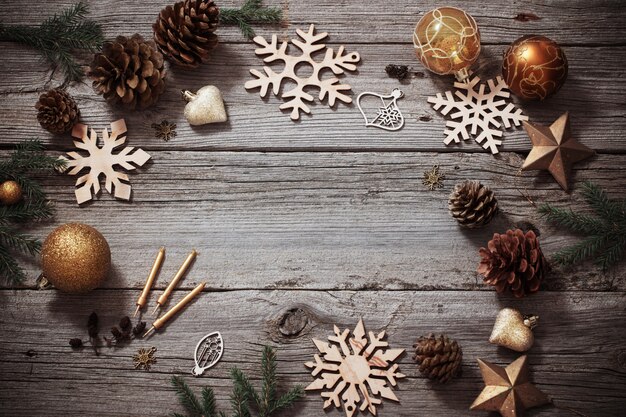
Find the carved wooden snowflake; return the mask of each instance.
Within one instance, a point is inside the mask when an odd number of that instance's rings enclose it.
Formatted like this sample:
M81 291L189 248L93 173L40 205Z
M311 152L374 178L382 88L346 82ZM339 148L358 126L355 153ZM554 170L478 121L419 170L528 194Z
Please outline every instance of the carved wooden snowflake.
M385 330L376 335L369 331L369 341L366 337L363 321L359 320L352 337L348 338L350 334L349 328L341 332L338 327L334 326L335 335L328 338L331 343L327 343L312 339L322 356L315 354L315 362L307 362L305 366L312 369L311 373L317 379L308 386L305 390L325 390L320 395L327 399L324 404L325 409L332 405L338 408L343 400L343 406L347 417L351 417L357 412L357 408L363 411L368 410L372 415L376 415L376 406L382 403L382 398L399 401L388 384L396 387L396 379L406 377L398 371L398 365L393 362L403 353L405 349L388 349L388 342L384 341Z
M247 81L244 88L249 89L260 88L260 97L266 97L270 86L275 96L279 96L281 85L288 78L296 83L295 87L282 94L282 98L291 99L281 105L279 109L291 109L291 120L298 120L301 112L310 113L310 109L305 102L312 102L315 98L306 92L304 88L312 86L319 88L319 100L323 101L327 97L328 105L333 107L337 99L345 103L349 103L353 100L341 91L351 90L350 85L340 83L338 78L332 77L325 79L321 77L323 70L331 70L334 75L340 75L347 71L356 71L356 64L360 59L359 54L355 52L345 55L343 46L339 47L336 56L332 48L328 48L323 44L315 44L328 36L326 32L314 34L315 29L312 23L307 33L298 28L297 33L302 40L292 38L291 43L302 51L302 55L294 56L287 53L288 42L283 42L278 46L277 36L273 34L271 44L259 35L252 40L262 47L255 50L256 55L265 56L264 62L269 63L277 61L284 61L284 67L281 72L277 73L267 66L263 67L264 73L251 68L250 72L258 79ZM313 68L310 76L306 77L297 75L298 66L308 66ZM325 55L322 61L318 62L314 60L313 53L326 49Z
M111 135L106 128L102 133L103 143L102 147L98 147L97 134L93 128L88 132L88 126L81 124L76 124L72 131L72 136L81 140L74 141L74 145L78 148L88 152L89 156L83 156L77 152L71 152L67 154L68 158L64 158L67 162L65 171L70 175L75 175L88 168L89 172L77 179L75 194L79 205L87 201L100 193L100 176L104 174L106 190L117 198L125 200L130 200L131 188L128 175L116 171L114 166L118 165L127 170L134 170L136 166L142 166L150 159L150 155L141 149L130 147L125 147L118 154L113 153L115 149L123 145L126 140L126 136L120 137L127 131L125 121L121 119L111 123Z
M428 101L437 110L445 116L452 110L457 110L451 114L450 118L459 120L451 120L446 123L447 128L444 132L446 136L443 142L447 145L453 141L459 144L461 136L466 141L471 133L476 142L482 145L484 149L489 149L494 154L499 152L498 148L502 143L501 137L503 133L500 128L503 122L505 129L511 128L511 123L518 127L522 121L529 120L520 109L516 109L514 105L504 100L510 96L506 84L499 75L495 80L488 80L489 92L485 93L485 84L480 84L478 91L473 88L480 82L479 77L475 77L467 82L455 82L454 85L457 89L454 94L460 101L456 101L451 91L446 92L444 98L440 92L434 97L429 97Z
M139 349L135 355L133 355L134 369L143 369L149 371L152 364L156 363L157 361L154 355L155 355L157 349L154 347L148 348L143 348Z

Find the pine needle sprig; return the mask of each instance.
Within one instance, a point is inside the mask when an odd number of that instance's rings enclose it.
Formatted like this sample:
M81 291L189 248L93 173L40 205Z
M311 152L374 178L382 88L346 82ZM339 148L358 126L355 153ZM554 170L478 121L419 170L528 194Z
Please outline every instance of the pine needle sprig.
M104 39L101 27L98 23L85 19L89 9L86 3L80 2L47 19L38 26L13 25L9 26L0 23L0 41L9 41L19 43L37 49L48 62L60 68L65 75L66 81L77 81L83 78L84 72L81 67L74 59L72 52L76 50L82 50L93 52L100 49Z
M254 29L250 25L254 23L263 24L276 24L281 22L283 16L280 8L274 7L264 8L262 5L262 0L247 0L241 8L220 8L220 23L226 25L238 25L243 35L248 39L253 39L255 35Z
M191 389L188 384L184 381L182 377L178 376L173 376L171 379L171 383L175 388L180 402L187 411L190 417L199 417L203 416L204 410L196 396Z
M587 259L593 259L595 264L605 271L620 261L626 251L626 198L622 201L608 199L606 192L593 183L585 182L582 188L582 195L598 217L574 212L570 209L564 209L556 208L548 204L543 204L538 211L550 222L586 236L583 240L571 246L558 251L554 256L555 261L564 266L570 266L581 262Z

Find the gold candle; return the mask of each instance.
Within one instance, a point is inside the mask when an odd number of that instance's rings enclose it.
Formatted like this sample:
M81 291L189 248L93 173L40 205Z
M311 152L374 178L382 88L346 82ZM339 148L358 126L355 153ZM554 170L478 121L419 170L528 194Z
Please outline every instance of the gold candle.
M161 247L158 253L148 277L142 292L138 299L136 303L137 307L135 313L133 317L135 317L140 309L144 307L147 301L148 296L153 284L157 274L161 267L165 252L165 248Z
M188 256L178 271L161 296L157 299L157 305L152 313L154 314L163 306L169 297L171 293L177 284L184 275L192 262L196 258L197 253L194 248Z
M145 337L154 331L159 329L190 302L205 288L206 282L202 282L173 307L169 310L161 317L154 321L151 328L142 336Z

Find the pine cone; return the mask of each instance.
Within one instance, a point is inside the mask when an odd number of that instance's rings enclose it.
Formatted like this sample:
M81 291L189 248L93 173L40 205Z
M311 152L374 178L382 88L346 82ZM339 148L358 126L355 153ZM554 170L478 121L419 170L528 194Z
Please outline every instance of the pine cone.
M494 193L490 188L483 185L477 181L466 181L456 185L454 190L449 197L449 210L451 214L458 222L461 226L469 228L479 228L489 223L497 212L498 206Z
M415 353L413 359L419 364L419 371L430 379L443 383L460 374L462 361L462 349L455 340L451 340L445 335L436 336L433 334L420 337L414 345Z
M147 108L155 103L164 90L164 63L162 54L156 50L153 42L144 40L141 35L136 34L131 37L118 36L114 41L106 42L103 47L102 52L95 54L88 73L93 80L93 86L96 92L102 95L110 104L119 105L130 110Z
M75 101L67 92L61 89L53 89L41 94L35 106L38 111L37 119L43 128L53 133L64 133L70 130L77 122L80 116L80 112Z
M528 294L538 291L548 267L539 245L539 241L533 231L524 232L520 229L506 231L506 234L494 234L493 239L488 242L488 249L482 248L478 251L482 259L476 271L484 276L484 282L495 287L498 293L502 293L508 288L516 297L520 298Z
M218 38L215 32L219 22L219 9L212 0L185 0L162 9L155 24L153 23L154 39L160 52L173 63L187 67L196 67L208 58L209 52L217 46Z

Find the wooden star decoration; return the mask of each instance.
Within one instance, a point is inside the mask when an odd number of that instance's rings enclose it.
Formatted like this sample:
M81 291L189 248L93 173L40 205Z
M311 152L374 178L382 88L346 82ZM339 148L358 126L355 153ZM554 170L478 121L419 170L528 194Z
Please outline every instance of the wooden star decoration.
M548 170L563 189L568 191L568 176L574 163L593 156L596 152L572 138L569 120L569 116L567 112L562 115L549 127L534 124L524 121L523 125L531 140L533 147L523 165L521 170Z
M498 411L503 417L521 417L524 410L550 403L550 399L530 382L526 354L513 362L505 368L478 359L482 377L486 386L470 407L470 410Z

